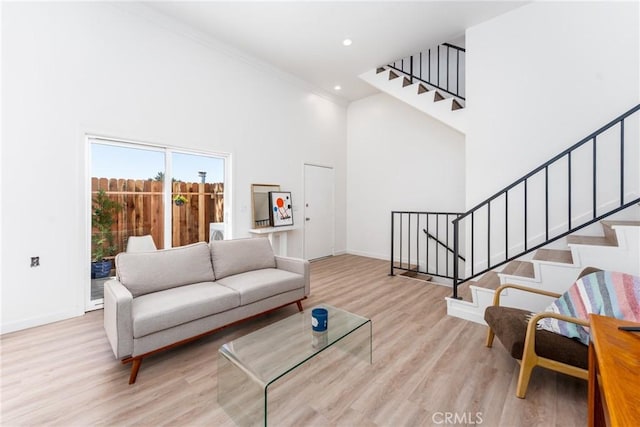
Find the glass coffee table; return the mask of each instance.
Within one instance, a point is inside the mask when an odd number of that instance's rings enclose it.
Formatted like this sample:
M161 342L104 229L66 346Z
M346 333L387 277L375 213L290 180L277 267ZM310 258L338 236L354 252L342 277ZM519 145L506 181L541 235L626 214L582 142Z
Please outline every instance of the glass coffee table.
M218 353L218 401L232 419L239 425L267 425L268 392L269 386L328 348L337 347L370 364L371 363L372 327L371 320L328 305L318 305L328 310L328 329L321 333L312 331L311 320L311 308L286 318L221 346Z

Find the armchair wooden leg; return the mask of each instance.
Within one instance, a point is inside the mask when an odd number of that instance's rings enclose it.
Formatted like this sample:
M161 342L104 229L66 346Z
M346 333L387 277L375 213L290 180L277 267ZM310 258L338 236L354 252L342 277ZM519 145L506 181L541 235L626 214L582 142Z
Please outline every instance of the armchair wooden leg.
M519 376L517 386L516 393L516 397L524 399L526 394L531 375L533 369L536 365L535 361L527 360L527 358L523 358L520 368Z
M495 335L492 329L489 327L488 329L486 341L486 347L487 347L491 348L493 343L494 337Z
M135 383L136 379L142 360L142 358L134 358L132 361L132 366L129 380L129 384L131 384Z
M297 301L296 303L299 310L301 313L303 310L303 309L301 301Z

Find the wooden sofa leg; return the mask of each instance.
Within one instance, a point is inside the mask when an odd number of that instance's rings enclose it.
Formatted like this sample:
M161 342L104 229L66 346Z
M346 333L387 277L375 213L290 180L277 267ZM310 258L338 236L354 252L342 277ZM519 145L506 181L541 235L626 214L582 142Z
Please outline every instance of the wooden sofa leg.
M142 358L133 358L132 362L132 366L130 375L129 382L130 385L134 383L135 383L136 379L142 360Z
M301 313L303 310L303 309L301 301L297 301L296 303L299 310Z
M495 335L491 328L489 327L488 329L486 341L486 347L487 347L491 348L493 343L494 337Z

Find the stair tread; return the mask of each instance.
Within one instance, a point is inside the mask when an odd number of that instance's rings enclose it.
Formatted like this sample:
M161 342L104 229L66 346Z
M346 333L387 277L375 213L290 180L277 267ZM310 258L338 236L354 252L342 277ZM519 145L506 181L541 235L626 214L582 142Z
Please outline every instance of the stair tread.
M489 289L497 289L500 285L500 280L498 274L494 271L489 271L483 275L480 279L472 284L475 286L484 288Z
M567 240L568 244L581 244L585 245L606 246L617 246L616 242L613 242L606 237L594 236L570 235L572 236L567 236Z
M573 264L572 254L570 250L546 249L538 249L535 254L533 258L535 260L542 261L546 261L560 263Z
M619 220L621 221L611 220L604 220L600 223L608 227L617 226L615 225L628 226L640 226L640 221L627 221Z
M532 278L536 275L534 275L533 263L526 261L510 261L504 268L501 272L503 274Z

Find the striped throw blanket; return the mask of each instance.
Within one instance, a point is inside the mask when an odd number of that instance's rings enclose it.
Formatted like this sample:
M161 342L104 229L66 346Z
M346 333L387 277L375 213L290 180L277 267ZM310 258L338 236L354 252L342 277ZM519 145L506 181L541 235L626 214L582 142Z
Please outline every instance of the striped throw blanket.
M577 281L560 297L544 310L581 319L588 320L590 313L638 322L640 322L640 277L617 272L601 271L584 276ZM571 338L575 338L586 345L590 342L588 328L571 323L551 318L547 318L539 321L538 328L551 331Z

